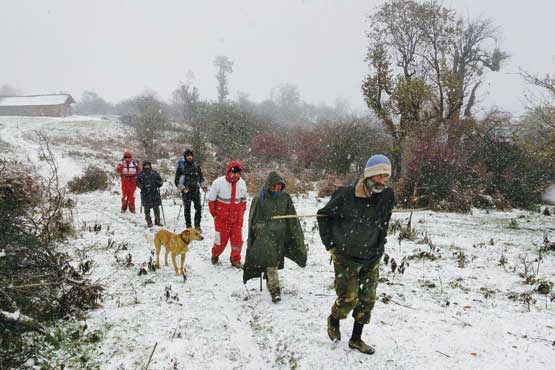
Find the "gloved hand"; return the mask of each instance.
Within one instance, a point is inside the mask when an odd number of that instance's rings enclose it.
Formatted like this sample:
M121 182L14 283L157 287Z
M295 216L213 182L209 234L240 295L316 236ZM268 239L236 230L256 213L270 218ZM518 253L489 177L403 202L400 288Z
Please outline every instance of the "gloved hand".
M178 188L179 189L181 194L186 193L190 190L185 186L184 187L181 183L180 185L179 183Z

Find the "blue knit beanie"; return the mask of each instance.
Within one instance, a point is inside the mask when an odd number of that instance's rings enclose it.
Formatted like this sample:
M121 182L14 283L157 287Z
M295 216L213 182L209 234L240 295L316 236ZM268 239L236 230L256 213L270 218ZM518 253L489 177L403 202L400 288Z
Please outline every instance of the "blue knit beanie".
M386 174L391 177L391 163L389 159L384 155L380 154L377 154L370 157L367 162L364 171L364 178L368 178L377 175L382 174Z

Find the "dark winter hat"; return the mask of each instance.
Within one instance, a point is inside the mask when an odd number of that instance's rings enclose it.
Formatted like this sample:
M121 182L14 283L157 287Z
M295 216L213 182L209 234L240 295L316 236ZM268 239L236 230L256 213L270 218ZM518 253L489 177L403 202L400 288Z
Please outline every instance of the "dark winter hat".
M152 165L150 161L148 160L143 160L142 164L143 168L148 165L149 166L152 168Z
M376 175L385 174L391 177L391 163L389 159L384 155L381 154L377 154L370 157L367 162L366 166L364 170L364 178L368 178Z
M186 149L183 154L185 158L189 155L194 157L194 154L192 150L190 149Z

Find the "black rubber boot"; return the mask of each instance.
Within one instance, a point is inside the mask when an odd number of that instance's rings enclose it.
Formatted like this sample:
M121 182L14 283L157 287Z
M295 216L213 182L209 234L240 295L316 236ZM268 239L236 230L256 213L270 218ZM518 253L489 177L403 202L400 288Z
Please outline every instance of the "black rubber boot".
M365 343L361 338L362 333L364 325L355 321L353 328L353 332L350 340L349 341L349 346L351 349L355 349L362 353L366 354L371 355L375 353L375 349L371 346Z

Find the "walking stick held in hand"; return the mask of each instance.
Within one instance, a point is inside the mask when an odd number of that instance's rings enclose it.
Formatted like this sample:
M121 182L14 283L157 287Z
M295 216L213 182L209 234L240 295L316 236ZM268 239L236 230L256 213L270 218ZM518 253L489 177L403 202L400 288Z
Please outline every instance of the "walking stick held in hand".
M178 195L180 199L180 205L176 219L174 226L173 232L174 230L174 233L177 227L178 220L181 213L181 211L183 207L183 202L182 193L180 190Z
M163 217L164 225L166 225L165 215L164 211L163 204L160 192L160 190L161 189L157 188L157 191L160 198L162 215Z

